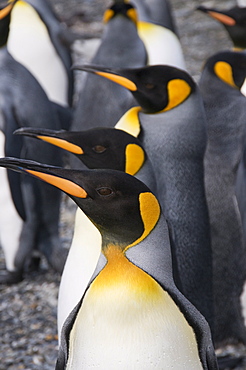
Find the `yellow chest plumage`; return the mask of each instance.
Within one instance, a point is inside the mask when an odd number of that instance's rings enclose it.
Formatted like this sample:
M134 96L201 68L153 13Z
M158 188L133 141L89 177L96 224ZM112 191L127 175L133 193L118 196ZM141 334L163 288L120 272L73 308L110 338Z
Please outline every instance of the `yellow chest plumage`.
M69 348L69 357L67 369L87 369L92 367L102 369L166 369L180 369L198 370L202 368L198 355L196 340L193 331L172 299L159 285L153 278L129 261L118 247L110 246L105 253L108 261L105 267L92 283L86 294L70 335Z

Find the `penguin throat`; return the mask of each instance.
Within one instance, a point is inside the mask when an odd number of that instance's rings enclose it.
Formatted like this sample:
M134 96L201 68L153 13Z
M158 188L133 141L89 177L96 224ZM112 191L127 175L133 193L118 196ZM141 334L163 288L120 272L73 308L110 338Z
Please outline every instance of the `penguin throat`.
M147 300L160 299L160 295L162 290L158 284L145 272L128 260L124 253L121 246L112 244L107 246L104 251L104 254L107 259L107 263L103 269L92 284L92 290L97 289L97 296L100 292L103 294L112 294L112 290L116 289L120 295L125 297L121 299L128 301L126 303L131 305L133 301L147 299Z
M125 245L115 244L108 244L103 247L102 251L104 255L107 259L109 261L114 260L119 258L123 258L121 257L124 256L124 252L126 248L126 246Z

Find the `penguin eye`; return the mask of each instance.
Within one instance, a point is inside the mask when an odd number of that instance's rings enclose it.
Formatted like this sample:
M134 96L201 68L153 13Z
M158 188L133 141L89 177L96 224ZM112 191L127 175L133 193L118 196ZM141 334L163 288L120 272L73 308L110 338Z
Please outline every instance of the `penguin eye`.
M106 149L107 148L101 145L97 145L92 148L96 153L103 153Z
M146 83L145 86L147 89L153 89L154 88L154 84L148 83Z
M110 188L106 187L102 187L102 188L97 189L98 194L102 196L111 196L109 195L113 194L113 190Z

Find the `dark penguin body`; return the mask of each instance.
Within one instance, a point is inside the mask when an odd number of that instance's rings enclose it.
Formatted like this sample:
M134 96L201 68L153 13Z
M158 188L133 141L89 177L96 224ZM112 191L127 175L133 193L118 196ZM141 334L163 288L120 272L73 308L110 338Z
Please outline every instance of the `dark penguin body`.
M90 169L96 168L101 169L114 169L128 173L143 181L150 188L152 192L156 193L156 182L153 170L149 161L138 139L122 130L110 128L99 128L78 132L54 131L43 129L23 128L14 133L33 137L45 141L62 148L74 154ZM91 223L79 207L76 213L74 232L73 238L60 283L59 290L57 314L58 322L58 337L60 342L62 327L66 319L74 307L76 306L84 292L92 276L97 264L101 249L101 236L97 229Z
M50 183L67 193L93 222L102 235L102 248L99 263L88 287L79 304L71 314L64 327L62 343L59 353L56 369L80 369L92 366L115 367L124 369L129 366L140 369L153 367L171 369L218 369L213 348L209 326L202 316L178 290L173 282L170 247L166 223L161 213L157 199L144 184L131 176L119 171L101 170L80 171L61 169L29 161L18 160L10 158L0 159L0 165L18 171L25 172ZM94 325L90 321L91 313L88 317L88 308L92 314ZM103 330L106 324L107 330Z
M60 241L58 231L60 200L60 194L53 189L30 179L23 179L18 175L9 174L7 179L3 169L1 175L4 179L5 188L1 190L6 192L6 197L2 199L4 208L8 202L12 210L16 209L15 218L18 225L12 220L7 221L10 216L7 208L2 216L5 223L1 225L1 244L6 258L7 272L2 274L0 278L1 283L11 283L23 279L22 274L26 265L32 257L32 251L37 250L45 255L50 265L61 272L65 261L65 256L60 247ZM26 68L14 60L4 45L0 49L0 70L1 84L0 91L1 101L0 106L1 118L0 125L1 147L1 155L16 155L28 158L32 157L38 160L42 158L57 165L61 165L61 155L57 148L45 147L39 143L34 144L30 139L13 136L13 131L27 124L33 127L51 127L59 129L60 125L59 120L45 93L39 84ZM7 40L5 19L0 21L1 34ZM9 228L7 237L4 238L6 222ZM16 236L16 226L19 230ZM1 39L2 45L5 40Z
M204 101L207 118L208 144L205 159L205 185L211 225L211 231L214 266L213 272L214 280L215 324L214 338L216 345L231 344L239 342L246 343L246 333L242 315L240 298L246 278L245 266L246 262L245 245L243 238L242 222L239 211L238 202L242 207L245 201L240 198L242 194L238 189L237 198L235 187L245 188L244 152L245 148L245 120L246 110L245 97L240 93L240 88L245 78L246 57L244 53L223 52L211 57L207 62L202 73L199 85Z
M202 312L212 326L213 317L212 290L212 254L210 240L210 231L204 184L204 170L203 161L206 145L206 126L204 109L201 97L195 83L186 72L169 66L153 66L136 69L113 70L90 66L77 67L110 79L128 88L133 94L141 107L133 108L125 114L115 127L131 132L133 126L141 129L139 138L147 154L153 168L157 182L157 196L161 204L171 232L171 237L174 259L178 265L174 269L175 280L183 294Z
M146 65L147 59L146 51L143 43L138 35L136 25L137 17L135 9L129 4L121 3L114 5L104 13L106 22L105 28L100 45L95 55L92 60L93 64L108 66L109 65L114 68L123 67L134 67ZM90 129L94 127L113 127L121 116L131 107L137 103L130 93L120 86L118 86L109 81L105 80L98 81L97 77L92 75L87 75L85 79L79 96L74 115L72 130L77 131Z
M73 83L72 59L70 46L66 40L66 30L62 24L58 19L50 3L45 0L18 0L13 2L14 4L11 15L10 32L8 42L8 49L12 56L29 70L39 82L45 91L50 100L62 106L71 106L73 97Z

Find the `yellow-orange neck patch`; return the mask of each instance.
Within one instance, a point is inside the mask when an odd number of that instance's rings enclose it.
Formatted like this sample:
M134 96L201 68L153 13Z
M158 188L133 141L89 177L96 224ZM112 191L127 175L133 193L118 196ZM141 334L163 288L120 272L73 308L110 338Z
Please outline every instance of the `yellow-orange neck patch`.
M135 137L136 137L140 134L141 128L140 122L139 119L138 114L141 110L141 107L133 107L124 114L120 119L115 126L116 129L120 129L130 134Z
M128 144L126 148L125 156L126 160L125 172L133 176L139 171L143 164L145 159L145 155L143 150L139 145L135 144Z
M51 137L40 135L39 135L36 137L44 141L61 148L75 154L83 154L83 152L82 148L63 139L62 139Z
M168 102L167 106L163 109L163 111L167 111L173 109L187 99L191 92L191 87L185 80L179 79L174 79L169 81L167 85L168 97Z
M235 84L233 77L233 74L231 65L229 63L222 61L218 61L214 66L214 71L218 78L219 78L226 83L235 88L238 88Z
M100 294L104 294L110 292L110 297L114 291L114 296L119 298L122 302L129 300L131 302L140 299L141 303L151 301L151 305L155 301L161 298L162 289L156 281L145 272L128 260L119 246L113 245L108 245L106 249L103 252L107 260L107 264L93 282L91 286L90 293L96 292L96 298Z

